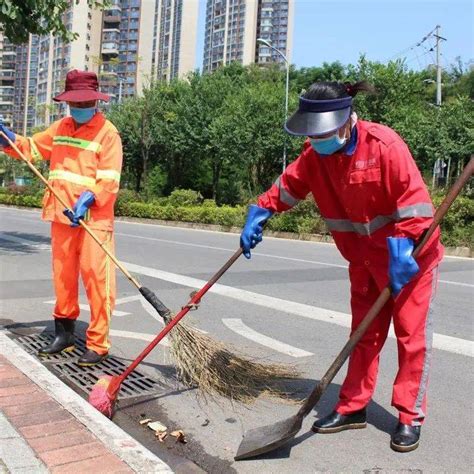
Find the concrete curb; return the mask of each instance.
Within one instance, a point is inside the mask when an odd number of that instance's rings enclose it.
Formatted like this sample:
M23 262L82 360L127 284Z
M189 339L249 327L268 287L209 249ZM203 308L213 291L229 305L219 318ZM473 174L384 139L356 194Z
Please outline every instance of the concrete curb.
M0 329L0 346L4 357L19 370L37 385L45 391L90 431L112 452L136 472L157 473L172 473L171 468L163 461L133 438L110 420L101 414L86 401L51 373L37 360L7 336L5 329Z
M116 221L139 223L154 225L158 225L208 231L228 233L239 234L243 230L239 227L217 225L211 224L192 223L176 221L167 221L155 219L138 218L125 216L115 216ZM267 230L264 234L268 237L324 243L328 243L334 245L334 241L330 235L318 234L299 234L287 232L271 231ZM467 247L445 247L445 255L457 257L470 258L474 258L474 249ZM9 208L16 208L26 210L34 210L38 211L40 209L20 206L1 204L0 207Z

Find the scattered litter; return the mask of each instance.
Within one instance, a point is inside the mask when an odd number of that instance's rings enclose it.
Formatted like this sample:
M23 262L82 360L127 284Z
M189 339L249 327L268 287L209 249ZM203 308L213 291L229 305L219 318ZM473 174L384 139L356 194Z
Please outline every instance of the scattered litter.
M187 442L184 432L181 430L170 432L171 436L176 437L176 442L182 442L180 443L186 444Z
M149 418L145 418L147 419L143 419L138 422L142 425L150 423L153 420Z
M209 419L205 419L205 421L200 425L204 427L209 425L210 421Z
M165 431L156 431L155 434L156 438L157 437L160 442L164 442L165 439L168 435L169 434Z
M167 431L167 427L158 421L153 422L147 424L148 427L156 432L160 432Z

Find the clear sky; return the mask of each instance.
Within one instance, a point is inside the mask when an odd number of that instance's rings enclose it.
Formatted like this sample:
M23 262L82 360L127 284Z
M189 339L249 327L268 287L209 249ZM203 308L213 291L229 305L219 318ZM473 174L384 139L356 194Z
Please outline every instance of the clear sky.
M393 59L404 50L409 67L417 70L435 62L435 53L428 50L435 44L433 39L424 42L422 46L407 50L418 42L438 24L441 26L441 35L448 40L441 43L442 67L448 67L458 55L465 62L474 60L473 0L295 0L295 11L293 41L293 48L290 61L298 67L318 66L325 62L339 61L345 64L356 63L361 53L365 53L368 59L383 62ZM202 68L205 10L206 0L199 0L200 6L196 67Z

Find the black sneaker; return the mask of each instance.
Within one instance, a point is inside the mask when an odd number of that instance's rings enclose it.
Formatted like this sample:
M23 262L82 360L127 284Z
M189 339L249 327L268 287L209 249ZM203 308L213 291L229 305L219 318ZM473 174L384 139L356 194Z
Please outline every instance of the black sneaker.
M56 354L63 352L72 352L75 347L75 340L74 336L75 320L64 318L54 318L55 328L55 339L49 344L43 347L38 350L38 355L43 357Z
M94 351L87 349L85 353L80 357L78 361L78 365L84 367L93 366L98 364L104 360L106 357L107 359L108 354L99 354Z
M311 428L313 432L326 434L335 433L345 430L354 429L362 429L367 426L366 415L366 408L350 414L346 415L339 414L338 412L334 411L325 417L316 421Z
M398 423L397 427L395 431L392 436L390 445L393 450L399 452L409 452L414 450L418 447L421 431L421 426L413 426L406 424Z

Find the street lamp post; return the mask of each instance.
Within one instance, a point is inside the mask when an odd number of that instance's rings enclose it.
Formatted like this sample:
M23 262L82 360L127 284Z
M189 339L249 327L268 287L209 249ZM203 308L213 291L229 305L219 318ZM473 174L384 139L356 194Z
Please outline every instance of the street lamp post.
M285 123L288 117L288 107L289 85L289 62L287 58L283 52L273 46L266 40L262 38L257 38L257 42L259 42L265 45L271 49L277 52L284 60L286 64L286 77L285 100ZM287 141L286 134L284 138L283 161L283 172L286 168L287 158Z

